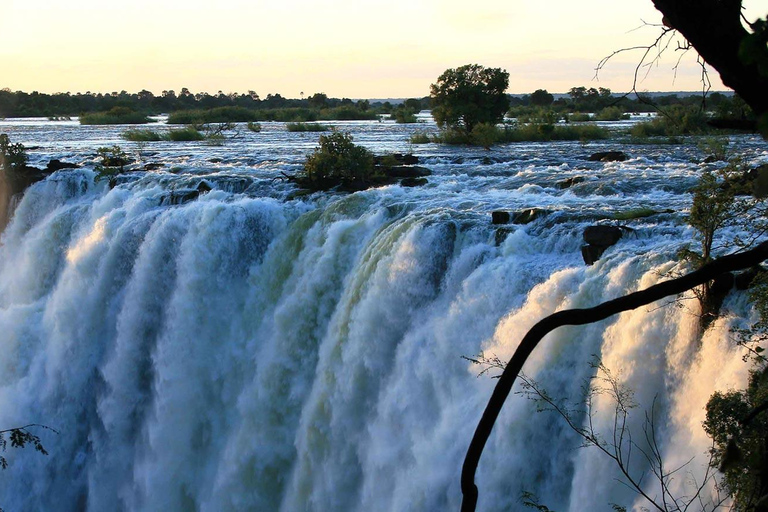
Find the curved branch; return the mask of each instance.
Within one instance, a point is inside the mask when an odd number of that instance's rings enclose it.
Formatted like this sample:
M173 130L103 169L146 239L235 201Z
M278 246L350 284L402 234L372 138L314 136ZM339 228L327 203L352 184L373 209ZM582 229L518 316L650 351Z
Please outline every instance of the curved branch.
M530 329L523 339L500 377L478 424L464 460L461 478L461 488L463 496L461 512L474 512L477 504L478 490L474 482L476 471L484 448L500 412L526 360L545 335L559 327L567 325L584 325L600 321L618 313L638 308L668 296L681 293L708 282L723 273L748 268L768 259L768 242L763 242L751 250L719 258L691 273L603 303L591 308L559 311L541 320Z

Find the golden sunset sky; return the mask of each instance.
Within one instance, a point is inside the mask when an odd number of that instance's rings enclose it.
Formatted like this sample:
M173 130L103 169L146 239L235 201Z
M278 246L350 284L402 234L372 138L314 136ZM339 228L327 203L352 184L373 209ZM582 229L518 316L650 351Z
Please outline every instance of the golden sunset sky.
M617 92L631 89L633 70L639 58L638 52L619 55L594 79L594 69L599 60L618 48L648 44L656 37L659 28L641 27L644 22L658 24L662 19L649 0L486 0L482 1L430 0L235 0L201 1L137 0L118 2L107 0L0 0L0 63L0 89L48 92L100 92L149 90L157 94L166 89L200 91L276 93L290 98L322 91L333 97L368 98L420 97L429 94L429 86L445 69L471 63L507 69L510 74L510 93L527 93L539 88L565 93L571 86L607 87ZM673 70L678 55L672 50L637 88L642 91L700 90L700 70L692 53L684 57L675 77ZM768 0L744 0L749 19L768 14ZM715 72L710 73L714 90L723 89Z

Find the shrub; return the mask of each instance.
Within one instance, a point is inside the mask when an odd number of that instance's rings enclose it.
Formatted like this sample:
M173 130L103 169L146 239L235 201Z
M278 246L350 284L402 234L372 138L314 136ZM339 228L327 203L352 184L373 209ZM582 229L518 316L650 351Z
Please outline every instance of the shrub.
M167 136L167 140L176 142L187 141L199 141L205 139L205 135L193 126L189 126L179 129L173 129L168 132Z
M637 137L662 136L672 136L703 134L713 131L707 123L708 117L700 108L691 106L683 106L675 105L662 112L655 118L649 121L636 124L630 129L630 135Z
M611 107L606 107L599 111L596 116L596 119L600 121L616 121L624 119L629 119L629 115L624 113L624 112L620 107L614 106L609 106Z
M11 143L7 134L0 134L0 169L7 171L19 171L27 165L28 159L25 147L20 143Z
M343 132L334 132L328 135L321 135L319 139L320 146L308 157L304 165L304 173L310 182L317 183L330 180L339 181L367 181L372 177L374 166L374 157L372 153L363 147L353 144L351 135Z
M168 124L197 124L220 123L249 122L259 121L258 116L255 111L242 107L227 106L206 110L186 110L174 112L169 115Z
M129 162L127 154L117 145L110 147L101 147L97 148L97 154L100 160L95 167L97 174L94 180L99 181L103 179L109 179L111 186L114 182L114 177L118 174L124 171L124 166Z
M128 141L137 142L153 142L160 141L164 139L162 135L155 131L147 129L133 129L125 131L122 135L122 138Z
M567 119L570 122L587 122L591 120L591 116L587 113L575 112L574 113L568 116Z
M247 122L247 127L249 131L257 133L261 131L262 129L262 125L256 122Z
M392 116L397 124L417 123L417 118L414 111L404 107L400 107L395 110L392 114Z
M319 132L326 131L330 128L326 125L324 125L317 123L312 123L296 122L294 123L287 123L286 127L289 132Z
M114 107L107 112L85 113L80 115L79 119L80 125L104 125L127 124L145 124L152 121L143 114L126 107Z
M411 134L410 139L410 143L415 144L427 144L433 142L433 140L428 133L422 131L418 131Z

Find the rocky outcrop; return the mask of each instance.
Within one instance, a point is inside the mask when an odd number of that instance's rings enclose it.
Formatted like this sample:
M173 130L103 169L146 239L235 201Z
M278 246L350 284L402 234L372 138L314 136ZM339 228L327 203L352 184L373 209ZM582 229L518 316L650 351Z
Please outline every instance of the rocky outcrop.
M78 168L81 166L78 164L66 162L63 162L57 159L53 159L48 162L45 171L49 173L52 173L59 170L66 169Z
M583 233L583 239L586 245L582 246L582 254L584 261L587 265L592 265L600 258L607 248L617 243L621 238L623 234L622 229L616 226L602 225L594 225L586 228Z
M531 208L514 212L502 211L500 210L491 212L492 218L492 224L522 224L520 225L528 224L544 216L548 215L552 211L538 208Z
M612 162L617 161L622 162L628 159L628 156L624 152L618 151L608 151L604 152L598 152L591 155L588 159L589 161Z
M567 189L579 183L583 182L587 178L580 176L575 176L558 182L555 184L555 188L560 189Z
M432 174L431 170L425 167L412 165L400 165L402 166L382 167L381 172L385 175L394 178L416 178L428 176Z

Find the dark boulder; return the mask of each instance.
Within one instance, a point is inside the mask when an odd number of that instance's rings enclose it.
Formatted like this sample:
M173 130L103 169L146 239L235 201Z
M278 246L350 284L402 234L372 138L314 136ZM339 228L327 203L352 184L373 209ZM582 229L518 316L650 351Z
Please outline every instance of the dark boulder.
M165 165L161 163L148 163L144 165L143 169L146 171L153 171L161 168Z
M412 154L407 154L395 153L391 155L401 164L404 165L415 165L419 163L419 158Z
M745 290L749 289L755 279L761 274L766 271L760 266L756 266L739 273L735 277L734 283L737 290Z
M602 247L610 247L619 241L622 236L622 231L619 227L606 225L594 225L586 227L583 233L583 239L586 244Z
M403 165L401 166L395 166L381 169L386 176L394 178L416 178L428 176L433 173L427 168L419 166L409 166Z
M583 259L586 265L592 265L598 261L607 248L590 245L583 245L581 249Z
M404 187L416 187L425 185L429 182L426 178L420 177L418 178L405 178L400 181L400 185Z
M582 254L584 261L587 265L592 265L600 258L607 248L613 245L619 241L623 234L621 228L615 226L601 225L593 225L586 228L583 233L583 240L588 245L582 246Z
M510 222L511 216L510 212L504 211L492 211L492 224L496 225L501 224L506 224Z
M558 189L566 189L571 187L576 184L583 182L587 178L580 176L575 176L558 182L554 185Z
M527 224L532 222L542 217L547 215L552 212L548 210L537 208L532 208L524 210L515 212L512 214L511 221L514 224Z
M81 167L77 164L73 163L63 162L57 159L51 159L46 166L45 171L51 173L63 169L68 169Z
M627 160L628 156L624 152L618 151L607 151L605 152L598 152L591 155L588 159L590 161L594 161L609 162L618 161L622 162Z

